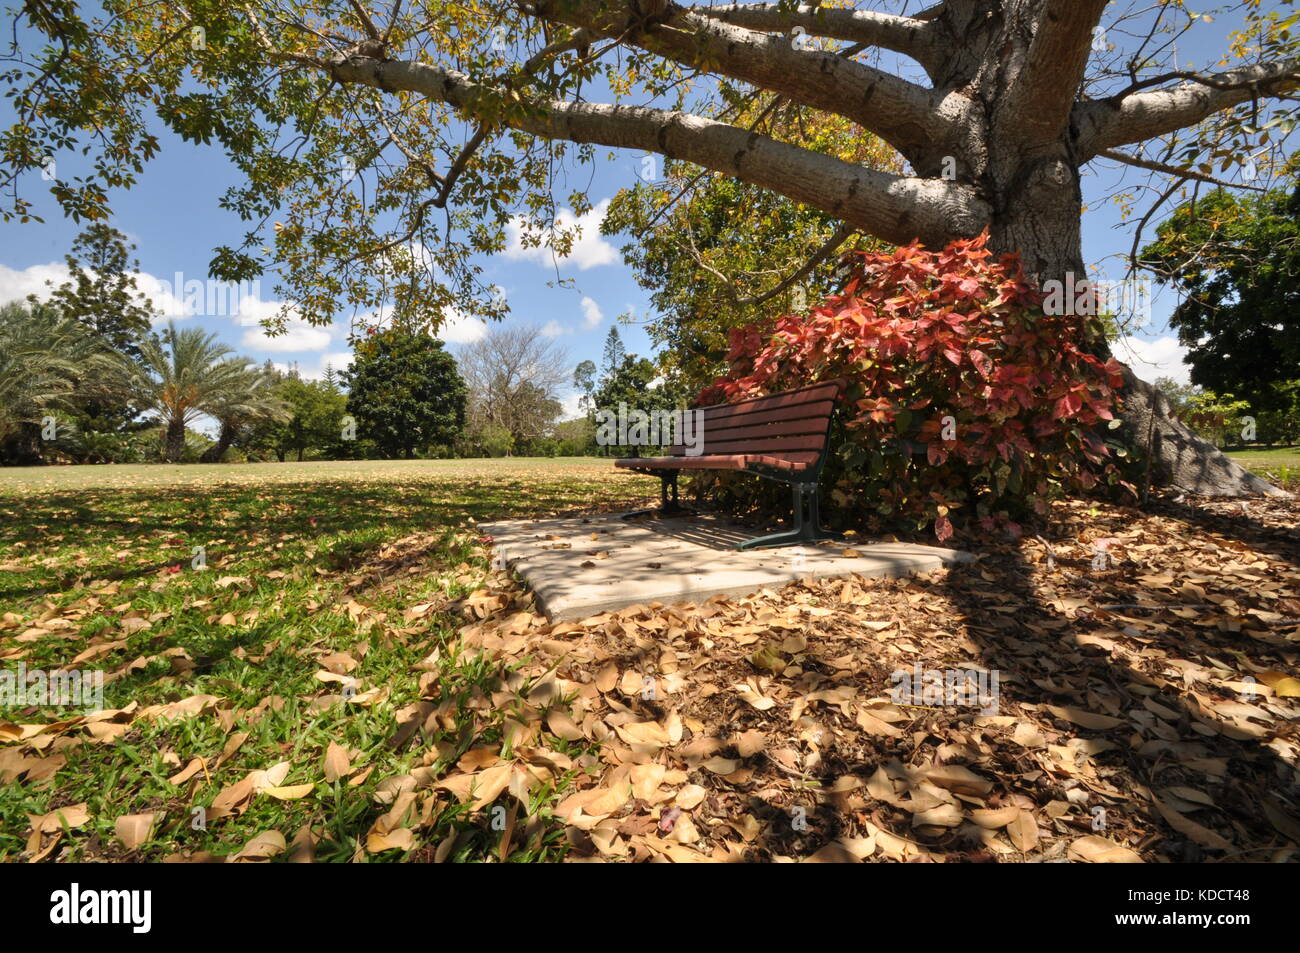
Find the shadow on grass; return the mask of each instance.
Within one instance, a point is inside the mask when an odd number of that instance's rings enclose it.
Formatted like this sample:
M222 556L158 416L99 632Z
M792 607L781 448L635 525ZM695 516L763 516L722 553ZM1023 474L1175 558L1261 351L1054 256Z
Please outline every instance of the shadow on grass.
M226 483L199 490L169 487L80 490L0 501L0 553L20 546L26 551L88 553L105 548L158 554L141 565L102 561L48 572L6 574L7 585L0 583L0 601L62 592L83 581L136 579L190 563L194 546L204 546L209 564L272 547L370 531L404 535L440 527L471 532L476 522L547 515L575 506L573 486L558 476L535 480L477 480L448 484L326 483L279 484L263 487ZM626 484L609 499L627 496Z

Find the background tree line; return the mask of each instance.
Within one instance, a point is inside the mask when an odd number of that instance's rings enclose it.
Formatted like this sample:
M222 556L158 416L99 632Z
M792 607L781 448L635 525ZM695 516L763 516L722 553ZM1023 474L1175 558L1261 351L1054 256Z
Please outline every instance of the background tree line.
M672 166L665 184L632 188L616 197L604 229L634 234L623 255L652 294L658 312L647 328L662 355L657 361L626 352L616 327L607 336L600 366L585 360L571 371L565 351L532 329L497 327L453 358L420 320L402 320L354 340L355 364L317 380L241 357L201 328L153 327L154 312L132 278L137 266L121 233L102 223L79 235L66 259L70 278L44 298L0 306L0 464L286 460L429 456L558 456L631 453L632 448L596 446L596 408L650 410L680 407L714 379L726 358L726 332L751 318L801 311L836 284L838 251L849 238L815 211L761 208L754 195L736 202L736 182L720 177L698 184L690 200L663 206L664 196L685 173ZM1293 157L1284 186L1248 197L1216 188L1179 206L1138 258L1182 296L1170 322L1189 352L1192 386L1159 381L1183 422L1219 446L1300 443L1300 163ZM803 245L781 252L793 262L812 243L823 249L797 282L762 280L758 249L770 250L793 234ZM566 421L561 397L570 384L579 392L579 417ZM755 289L740 289L720 276L751 268ZM717 240L740 230L756 238L741 245Z
M319 380L236 354L214 334L197 327L154 326L155 312L134 284L135 263L122 233L98 223L79 236L67 258L70 279L46 296L0 306L0 464L278 461L318 459L582 454L594 450L590 420L565 421L562 398L572 375L565 352L533 329L496 328L455 357L426 330L429 322L400 317L384 328L370 328L354 338L352 367L338 372L329 367Z

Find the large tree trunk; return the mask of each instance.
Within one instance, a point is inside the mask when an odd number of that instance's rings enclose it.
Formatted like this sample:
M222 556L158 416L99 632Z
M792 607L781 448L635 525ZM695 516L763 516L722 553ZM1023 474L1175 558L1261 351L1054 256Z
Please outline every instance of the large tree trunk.
M996 216L990 231L994 251L1019 251L1028 274L1040 284L1053 280L1076 286L1088 278L1082 257L1078 209L1080 201L1079 176L1069 163L1048 159L1036 164L1029 174L1008 185L1008 191L993 204L1003 213ZM1210 496L1290 495L1249 472L1208 442L1201 439L1174 417L1170 403L1158 390L1125 367L1125 381L1120 412L1123 427L1120 436L1133 451L1150 459L1154 481L1194 494ZM1107 357L1111 354L1105 341L1097 341L1097 352Z
M164 445L164 457L166 461L174 463L180 461L183 454L185 441L185 427L183 419L174 419L169 422L166 429Z
M239 429L229 423L223 423L219 433L218 440L201 455L200 463L217 463L221 461L225 453L232 444Z
M1163 483L1186 491L1207 496L1234 496L1257 495L1287 497L1291 494L1271 484L1241 467L1211 444L1197 436L1174 417L1168 399L1153 386L1139 379L1126 367L1126 385L1122 417L1131 444L1151 455L1154 469Z
M990 135L979 136L958 176L975 180L992 211L989 228L992 251L1019 253L1026 274L1040 286L1052 280L1074 288L1089 278L1082 254L1080 210L1082 206L1078 129L1072 124L1045 137L1035 125L1041 112L1050 109L1050 98L1040 105L1006 93L1021 72L1031 70L1037 3L1006 4L998 15L988 15L986 6L971 0L956 0L945 5L946 28L964 41L952 46L963 54L932 64L930 72L940 86L969 89ZM1151 455L1151 473L1156 480L1188 492L1216 496L1286 494L1250 473L1174 418L1168 401L1126 367L1122 406L1122 437L1133 451ZM955 160L940 147L912 157L923 173L938 174ZM1095 348L1101 356L1110 356L1108 343L1100 339Z

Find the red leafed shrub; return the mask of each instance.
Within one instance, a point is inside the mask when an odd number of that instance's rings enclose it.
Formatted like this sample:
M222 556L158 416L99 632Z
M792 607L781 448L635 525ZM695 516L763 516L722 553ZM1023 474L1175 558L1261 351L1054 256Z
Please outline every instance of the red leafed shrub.
M768 328L752 327L732 331L729 373L701 393L696 403L706 405L774 392L818 381L845 379L847 385L825 477L833 486L832 501L851 518L874 514L932 527L941 541L953 534L953 518L991 530L999 526L1018 532L1017 519L1044 513L1050 500L1069 490L1089 490L1100 482L1121 483L1112 448L1100 437L1113 419L1121 372L1114 360L1103 362L1085 350L1084 318L1044 314L1041 293L1027 282L1014 255L994 260L983 236L933 252L912 244L891 253L853 253L850 278L842 293L827 299L808 315L785 315Z

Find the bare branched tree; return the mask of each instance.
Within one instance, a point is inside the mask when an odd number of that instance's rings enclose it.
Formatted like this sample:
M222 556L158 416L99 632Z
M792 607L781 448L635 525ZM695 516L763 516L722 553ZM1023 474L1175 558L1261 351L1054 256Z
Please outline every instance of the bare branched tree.
M571 378L572 368L565 352L549 338L542 336L535 327L493 327L482 339L465 346L457 357L460 371L468 389L467 427L473 433L491 424L510 432L516 445L548 436L562 411L561 397Z

